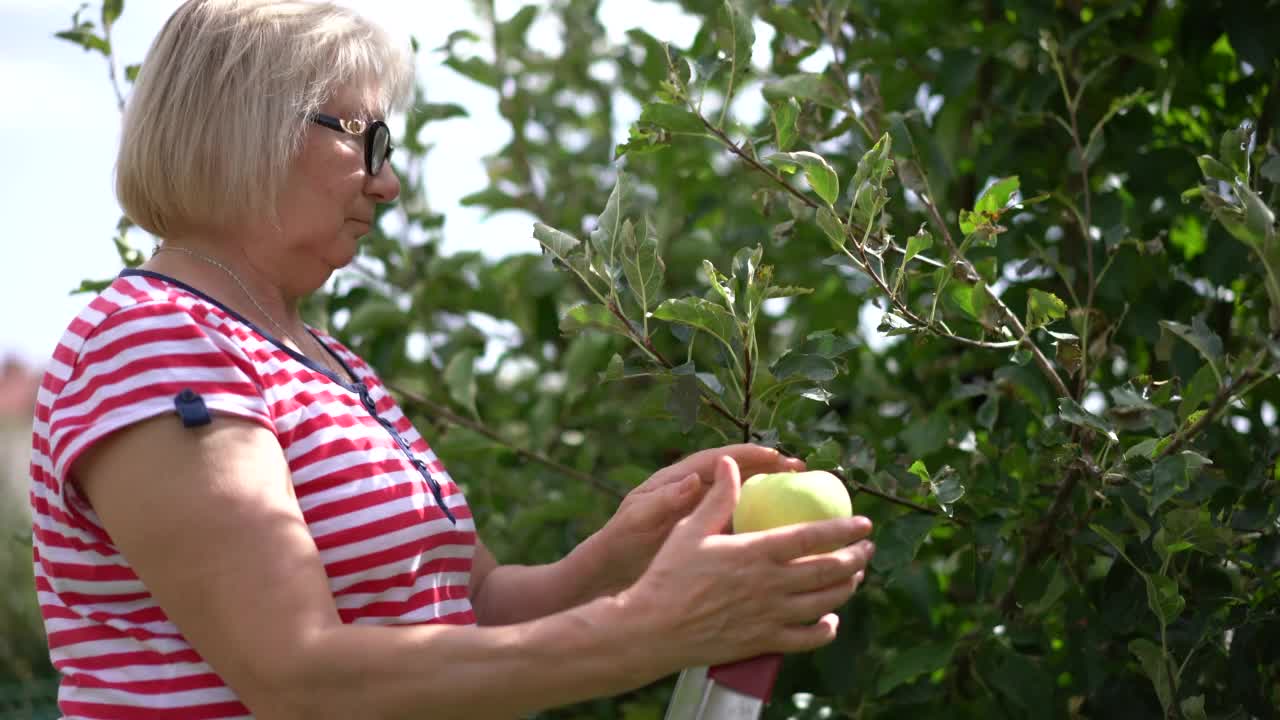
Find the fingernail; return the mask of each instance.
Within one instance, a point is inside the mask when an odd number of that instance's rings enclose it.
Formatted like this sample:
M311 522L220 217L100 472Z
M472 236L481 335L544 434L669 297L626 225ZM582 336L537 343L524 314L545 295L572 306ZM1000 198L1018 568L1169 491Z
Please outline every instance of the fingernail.
M854 577L856 584L861 584L864 579L865 575L864 571L859 570Z
M864 541L866 546L866 552L869 558L875 554L876 548L875 544L870 541Z

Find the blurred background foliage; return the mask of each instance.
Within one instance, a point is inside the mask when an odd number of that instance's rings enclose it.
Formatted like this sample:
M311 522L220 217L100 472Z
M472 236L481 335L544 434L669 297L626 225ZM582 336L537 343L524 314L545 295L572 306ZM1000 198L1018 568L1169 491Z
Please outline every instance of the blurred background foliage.
M431 203L422 161L431 152L430 123L468 112L422 87L404 122L396 163L405 187L356 261L307 310L379 369L470 497L486 542L504 562L556 560L607 520L621 494L657 468L699 448L751 437L841 473L877 527L874 573L844 612L839 640L819 652L787 658L769 718L1275 718L1280 704L1280 453L1276 225L1280 196L1280 3L1275 0L955 0L678 1L702 29L683 47L657 27L633 28L614 45L597 18L599 0L552 0L500 15L484 0L473 3L491 32L455 34L437 53L453 70L490 89L511 139L485 162L490 182L463 201L495 212L527 211L543 225L525 252L490 261L479 252L441 253L448 217ZM48 677L21 542L6 541L0 709L47 715ZM625 696L544 713L545 718L660 718L675 677ZM110 39L93 17L62 36L108 55ZM533 24L550 24L558 43L528 43ZM106 25L121 15L118 2L106 4ZM46 697L44 709L20 706L29 697ZM125 263L141 257L122 239Z

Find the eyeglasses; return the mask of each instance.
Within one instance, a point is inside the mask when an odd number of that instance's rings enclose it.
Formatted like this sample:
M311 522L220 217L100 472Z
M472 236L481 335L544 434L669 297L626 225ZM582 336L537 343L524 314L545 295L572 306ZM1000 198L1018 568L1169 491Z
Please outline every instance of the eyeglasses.
M379 120L368 122L358 119L345 119L319 113L308 116L310 121L329 129L339 132L362 137L364 144L364 152L365 168L370 176L376 176L390 157L393 149L390 139L390 131L385 122Z

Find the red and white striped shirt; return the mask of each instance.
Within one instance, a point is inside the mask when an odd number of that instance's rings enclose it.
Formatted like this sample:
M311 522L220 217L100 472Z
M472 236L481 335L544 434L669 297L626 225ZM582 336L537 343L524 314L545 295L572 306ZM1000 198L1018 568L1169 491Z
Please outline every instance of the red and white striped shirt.
M256 421L276 435L290 468L298 502L317 546L343 622L379 624L476 623L467 590L477 534L465 496L366 363L329 336L315 333L359 382L339 378L284 346L241 316L189 286L155 273L128 269L82 311L59 342L39 391L34 422L31 479L36 587L53 663L61 675L59 707L68 718L246 718L250 713L168 619L113 542L66 472L80 454L111 432L145 419L168 414L180 423L174 398L188 388L201 398L214 423L220 413Z

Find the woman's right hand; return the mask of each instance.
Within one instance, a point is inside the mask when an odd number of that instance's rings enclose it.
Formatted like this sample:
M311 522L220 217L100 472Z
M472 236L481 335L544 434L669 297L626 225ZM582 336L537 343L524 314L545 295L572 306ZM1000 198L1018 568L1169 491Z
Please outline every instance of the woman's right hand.
M619 596L631 616L646 624L655 647L648 649L677 668L722 663L770 652L803 652L823 646L835 638L838 621L834 611L850 598L862 579L875 547L867 538L873 526L865 517L803 523L766 531L729 535L724 534L739 496L740 469L730 457L717 460L714 483L695 510L678 523L641 578Z

